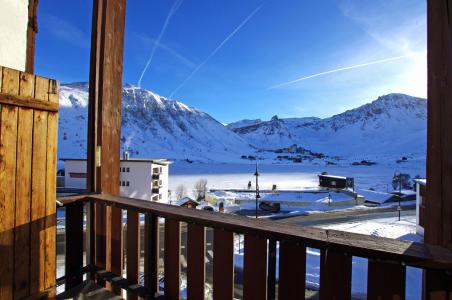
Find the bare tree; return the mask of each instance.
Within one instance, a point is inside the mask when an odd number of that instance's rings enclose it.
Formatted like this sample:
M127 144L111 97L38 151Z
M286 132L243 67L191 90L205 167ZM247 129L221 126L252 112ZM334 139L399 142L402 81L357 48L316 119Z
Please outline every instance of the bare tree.
M197 181L194 187L194 193L197 200L200 200L205 199L207 191L207 179L201 179Z
M175 191L177 199L178 200L186 196L187 195L187 191L186 187L182 184L181 184L177 186Z

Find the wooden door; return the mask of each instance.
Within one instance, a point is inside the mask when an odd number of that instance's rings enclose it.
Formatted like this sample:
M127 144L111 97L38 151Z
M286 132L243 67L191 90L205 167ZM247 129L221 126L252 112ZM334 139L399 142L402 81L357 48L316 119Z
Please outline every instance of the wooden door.
M19 299L30 296L47 295L54 298L56 270L56 160L58 117L58 91L59 85L57 81L14 70L0 66L0 299Z

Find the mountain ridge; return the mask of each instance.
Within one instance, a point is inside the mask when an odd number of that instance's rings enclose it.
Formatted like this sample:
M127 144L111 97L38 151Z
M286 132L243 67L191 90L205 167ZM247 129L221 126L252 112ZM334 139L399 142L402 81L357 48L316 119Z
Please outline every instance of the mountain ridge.
M390 94L383 96L372 102L327 118L306 117L302 118L279 118L275 116L270 120L242 120L225 126L207 113L178 101L170 100L151 91L126 84L123 88L121 144L121 151L128 150L132 156L147 157L159 157L177 160L208 162L244 162L243 157L258 157L274 160L275 156L262 154L262 150L272 150L284 148L295 144L310 150L332 156L355 156L359 154L387 154L396 155L416 152L425 153L426 117L426 100L401 94ZM86 157L86 136L88 93L88 83L84 82L61 84L60 101L59 157Z

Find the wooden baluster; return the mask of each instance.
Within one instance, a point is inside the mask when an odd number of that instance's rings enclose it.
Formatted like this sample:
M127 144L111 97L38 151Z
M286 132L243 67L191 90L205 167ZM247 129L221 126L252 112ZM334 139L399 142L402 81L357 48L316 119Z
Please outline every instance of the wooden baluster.
M181 238L180 221L167 219L165 221L164 262L164 284L165 298L169 300L180 300L180 270L181 266L180 261L180 252Z
M127 269L126 274L127 278L130 283L139 284L139 273L140 251L140 236L139 217L139 213L134 211L127 210L127 261ZM134 300L138 299L137 295L129 291L127 293L127 299Z
M205 271L205 254L206 250L205 245L205 228L202 226L194 224L188 224L187 251L187 298L195 300L198 299L204 299Z
M234 295L234 244L233 233L219 229L214 229L214 239L213 248L214 252L213 267L213 298L216 300L232 300Z
M151 295L155 295L159 290L158 270L159 266L159 256L160 252L159 245L159 220L157 216L149 214L145 214L145 219L144 247L144 265L145 277L144 284L147 289Z
M66 233L66 257L65 257L66 291L82 283L83 277L81 271L83 267L83 203L79 202L67 204L66 209L65 223Z
M267 295L267 241L266 239L249 235L245 235L244 242L244 260L243 283L243 300L254 299L266 299Z
M350 299L351 297L352 260L352 257L347 254L329 249L321 249L320 266L320 299Z
M452 299L452 280L451 275L447 271L439 270L424 270L424 288L423 292L424 294L422 299L431 300L443 300Z
M276 276L276 240L272 239L270 239L268 245L268 262L267 289L267 299L270 300L274 300L275 298Z
M279 278L278 299L305 299L306 264L306 247L298 245L293 242L281 241L280 243L279 258Z
M369 259L368 266L367 299L371 300L384 299L392 299L394 300L405 299L406 268L400 264L381 262Z

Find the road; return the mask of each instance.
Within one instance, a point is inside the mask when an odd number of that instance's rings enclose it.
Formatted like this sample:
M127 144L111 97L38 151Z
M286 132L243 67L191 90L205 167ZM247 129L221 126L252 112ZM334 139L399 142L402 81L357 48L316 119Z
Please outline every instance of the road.
M336 224L350 222L360 221L393 217L398 219L398 213L396 207L386 207L384 208L375 208L366 210L344 211L327 212L286 218L277 220L277 222L281 222L286 223L303 226L316 226ZM416 215L415 206L402 207L401 216L403 217L412 216Z

